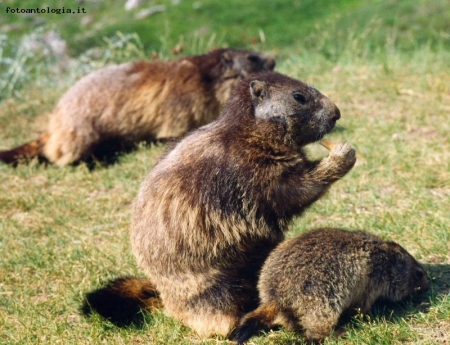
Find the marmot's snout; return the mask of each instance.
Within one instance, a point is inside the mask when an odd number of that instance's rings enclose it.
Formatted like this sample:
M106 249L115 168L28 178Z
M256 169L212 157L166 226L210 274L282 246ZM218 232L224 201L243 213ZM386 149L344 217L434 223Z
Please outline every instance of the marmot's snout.
M418 283L416 288L415 289L416 292L423 293L429 290L429 282L426 271L424 269L420 268L419 268L416 273L417 278L419 279L419 283Z
M325 126L327 127L326 132L330 132L335 126L337 121L341 118L341 114L339 108L331 101L327 98L325 96L322 100L322 102L324 110L324 116L327 120L326 121L327 125Z
M335 104L334 106L334 115L332 115L332 119L335 121L339 120L341 116L341 114L339 109Z

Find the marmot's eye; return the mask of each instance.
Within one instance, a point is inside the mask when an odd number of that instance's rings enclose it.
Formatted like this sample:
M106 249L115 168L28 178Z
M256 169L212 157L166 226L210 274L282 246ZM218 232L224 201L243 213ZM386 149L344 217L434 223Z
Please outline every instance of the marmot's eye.
M424 272L422 270L418 269L417 269L415 273L416 274L416 278L418 279L422 279L423 275L424 277Z
M293 95L294 99L302 104L305 104L306 102L306 97L300 93L294 93Z
M249 55L248 54L247 59L253 63L255 63L259 61L259 57L255 55Z

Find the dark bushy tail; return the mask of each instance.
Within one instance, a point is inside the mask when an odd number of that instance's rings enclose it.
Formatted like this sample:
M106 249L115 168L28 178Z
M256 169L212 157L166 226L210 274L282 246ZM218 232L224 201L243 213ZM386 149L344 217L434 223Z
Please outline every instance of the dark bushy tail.
M278 315L279 311L278 307L274 304L269 303L262 305L255 310L247 314L241 319L239 324L237 328L233 331L230 337L232 340L237 341L239 345L243 344L249 339L253 336L263 331L268 331L273 326L275 319Z
M128 277L112 280L104 287L86 294L81 310L84 315L90 315L94 311L118 326L125 326L133 324L139 324L143 322L144 316L141 311L144 310L150 310L162 307L162 302L154 285L147 279Z
M46 143L48 139L48 134L43 132L38 139L24 144L9 150L0 151L0 161L4 163L9 164L15 167L22 161L27 161L40 156L42 147Z

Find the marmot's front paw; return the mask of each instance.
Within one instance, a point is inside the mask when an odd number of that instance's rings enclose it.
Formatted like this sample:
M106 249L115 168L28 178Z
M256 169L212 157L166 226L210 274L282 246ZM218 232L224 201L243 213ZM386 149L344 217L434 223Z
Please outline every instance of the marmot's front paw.
M329 158L337 164L341 168L347 168L349 170L352 168L356 161L356 154L355 150L351 146L351 145L346 142L342 143L336 144L330 152Z

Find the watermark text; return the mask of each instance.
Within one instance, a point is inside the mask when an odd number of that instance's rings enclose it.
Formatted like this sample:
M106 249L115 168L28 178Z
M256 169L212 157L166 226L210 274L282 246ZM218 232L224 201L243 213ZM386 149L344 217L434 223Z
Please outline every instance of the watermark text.
M18 7L14 8L10 7L6 7L6 13L17 14L27 14L31 13L42 14L85 14L87 13L84 7L70 8L63 7L61 8L40 7L34 8L20 8Z

